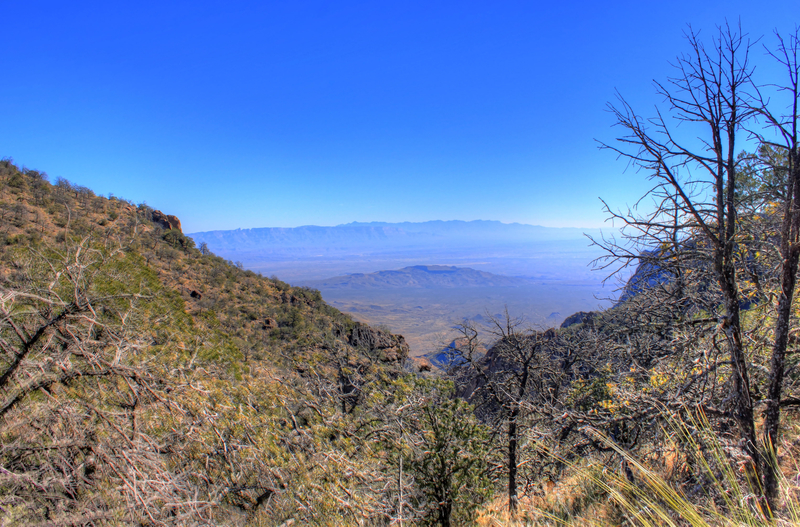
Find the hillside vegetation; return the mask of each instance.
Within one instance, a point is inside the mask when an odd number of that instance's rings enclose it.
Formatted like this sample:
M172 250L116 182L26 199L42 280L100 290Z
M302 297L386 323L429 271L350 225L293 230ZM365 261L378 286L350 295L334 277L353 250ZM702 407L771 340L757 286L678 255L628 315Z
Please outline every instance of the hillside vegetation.
M608 254L604 264L636 267L616 304L605 311L574 313L561 327L538 331L526 327L510 313L463 320L452 343L435 358L441 372L424 363L412 372L404 338L357 322L327 305L318 292L261 276L216 256L181 233L179 218L59 180L51 184L43 173L0 161L0 521L4 525L532 525L797 525L800 385L800 310L795 293L800 262L800 28L770 54L788 75L781 84L756 84L746 37L727 24L705 46L691 29L687 35L691 52L678 58L676 77L656 86L668 108L646 121L622 98L609 107L624 135L610 148L646 173L656 183L645 196L654 208L607 212L623 225L620 239L596 239ZM742 133L759 142L753 152L739 151ZM775 111L765 90L774 88L785 104Z
M358 323L325 304L316 291L298 288L241 269L213 255L180 232L177 219L118 198L106 198L61 179L51 184L44 173L18 168L7 160L0 162L0 316L0 442L0 507L4 525L224 525L277 525L287 521L323 524L385 523L403 507L406 518L423 517L431 505L420 482L432 455L427 431L440 418L471 429L465 452L475 451L475 457L451 454L453 463L485 464L479 440L482 432L466 405L451 398L452 386L410 377L402 371L408 348L402 338ZM427 415L428 402L442 398L441 414Z
M511 316L486 318L482 327L466 320L449 350L451 369L438 375L410 372L404 338L358 323L327 305L316 290L295 287L242 269L183 236L177 218L114 197L106 198L61 179L52 184L43 172L20 169L7 159L0 164L1 331L0 422L3 525L389 525L394 523L443 525L553 523L650 524L636 519L651 478L703 517L736 513L761 522L758 504L743 494L731 502L725 492L747 487L746 455L726 424L730 367L721 357L720 298L702 259L685 262L693 280L675 283L668 263L678 257L672 250L648 256L628 285L622 302L607 311L575 314L560 330L531 331L517 324ZM750 341L768 343L775 253L753 244L744 252L742 294L749 302L743 325ZM796 434L790 417L780 461L785 473L795 474ZM748 219L749 226L768 234L775 227L770 213ZM790 394L797 380L793 358L786 377ZM512 517L507 511L510 482L518 508ZM763 347L751 347L754 363L767 359ZM792 514L792 497L775 512ZM666 515L682 525L681 514L667 508ZM753 376L755 395L767 377ZM670 503L670 496L655 497L656 507Z

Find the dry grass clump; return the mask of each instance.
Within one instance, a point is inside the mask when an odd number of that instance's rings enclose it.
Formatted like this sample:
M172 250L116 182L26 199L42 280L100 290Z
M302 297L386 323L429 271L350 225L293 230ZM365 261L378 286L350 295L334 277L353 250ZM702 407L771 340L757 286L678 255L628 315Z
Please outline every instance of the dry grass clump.
M770 524L757 498L760 493L747 487L744 476L748 466L740 461L739 450L716 435L703 413L698 413L684 421L669 419L664 431L678 450L658 460L639 459L599 433L595 436L613 451L614 467L590 458L577 462L560 459L568 468L567 475L556 484L546 482L538 493L520 499L518 513L513 517L509 514L507 499L497 498L482 510L476 523L482 527L518 527L531 525L564 526L569 525L592 526L625 525L647 527L666 526L685 527L756 527ZM773 511L772 526L800 526L800 472L797 461L800 450L800 424L787 418L787 428L784 432L779 463L782 469L779 509ZM704 485L687 485L684 476L690 471L684 463L692 459L695 481L705 481Z

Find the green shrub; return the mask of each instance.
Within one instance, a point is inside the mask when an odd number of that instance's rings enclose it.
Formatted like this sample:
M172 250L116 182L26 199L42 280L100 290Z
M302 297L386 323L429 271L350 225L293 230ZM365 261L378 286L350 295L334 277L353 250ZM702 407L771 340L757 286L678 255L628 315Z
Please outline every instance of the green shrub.
M166 231L162 236L165 241L173 247L185 251L195 248L194 242L191 238L187 237L182 233L176 230L171 229Z

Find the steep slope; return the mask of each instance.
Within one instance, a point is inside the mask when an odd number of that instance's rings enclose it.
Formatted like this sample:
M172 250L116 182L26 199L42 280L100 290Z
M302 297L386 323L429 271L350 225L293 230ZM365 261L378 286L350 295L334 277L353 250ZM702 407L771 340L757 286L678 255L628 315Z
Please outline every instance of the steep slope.
M97 196L89 189L61 180L51 186L38 171L19 172L9 161L4 161L0 174L4 179L4 199L0 204L0 243L5 260L11 254L8 249L27 246L34 249L59 243L69 245L69 239L115 241L128 252L140 254L165 287L180 295L195 324L204 324L211 313L228 336L239 340L239 347L257 356L264 356L275 342L288 343L322 337L321 332L336 330L347 338L355 324L350 318L325 304L317 291L296 287L246 271L210 253L197 250L193 241L181 232L179 219L151 209L145 205L135 205L122 199ZM396 345L402 347L402 337L395 337Z
M117 198L106 198L61 179L50 185L44 173L16 168L8 159L0 162L0 345L0 438L5 448L0 452L0 503L11 525L96 523L210 525L297 521L349 522L353 514L382 516L388 488L378 480L388 459L361 451L361 442L373 427L362 424L386 412L371 393L387 391L399 378L409 349L402 338L354 321L323 302L318 292L263 277L199 249L181 232L179 218ZM329 505L346 491L362 504L349 509ZM347 473L348 489L337 486Z

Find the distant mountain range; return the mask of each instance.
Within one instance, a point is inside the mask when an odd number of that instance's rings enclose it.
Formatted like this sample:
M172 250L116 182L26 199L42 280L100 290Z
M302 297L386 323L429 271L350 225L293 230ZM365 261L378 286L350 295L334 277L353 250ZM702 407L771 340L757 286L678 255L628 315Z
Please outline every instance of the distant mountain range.
M558 325L565 314L596 309L610 293L602 284L605 274L592 272L590 262L603 254L583 234L598 236L600 231L502 223L498 221L429 221L417 223L352 223L330 227L262 228L204 232L189 234L197 244L206 243L215 254L267 276L275 276L294 285L304 285L319 290L326 302L364 322L385 325L405 336L413 354L442 349L442 339L452 331L452 324L466 318L482 323L485 313L501 313L505 308L539 328Z
M507 224L496 221L441 221L390 223L381 222L363 223L352 223L330 227L304 226L293 228L259 228L189 233L198 245L205 241L214 252L257 252L262 255L284 255L291 253L298 255L347 254L355 250L384 251L388 249L407 248L419 248L445 243L451 247L476 246L493 246L511 243L584 239L584 232L595 234L600 231L572 228L553 228L515 223Z
M380 222L347 224L330 227L306 226L291 228L259 228L189 233L198 245L204 243L216 254L265 275L275 275L294 284L355 273L368 273L417 265L442 265L472 268L501 275L574 280L599 280L589 276L588 264L603 253L583 235L599 236L600 231L571 228L553 228L495 221L441 221L390 223Z
M309 281L299 284L322 290L338 289L401 288L424 288L428 289L441 288L490 287L509 287L530 285L534 282L528 279L500 275L468 268L438 265L416 265L397 270L387 270L370 273L357 273L334 277L325 280Z

